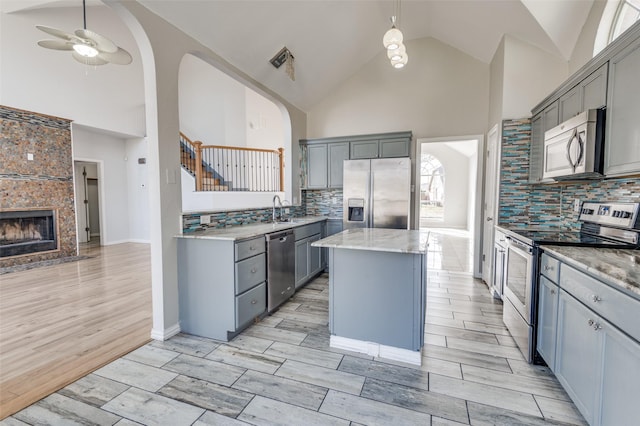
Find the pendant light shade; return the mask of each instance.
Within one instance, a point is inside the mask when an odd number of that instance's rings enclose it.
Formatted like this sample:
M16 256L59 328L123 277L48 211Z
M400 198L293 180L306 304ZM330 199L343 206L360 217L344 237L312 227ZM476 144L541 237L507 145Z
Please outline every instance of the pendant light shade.
M99 53L99 51L93 47L87 44L79 43L77 43L73 45L73 50L79 54L80 55L84 57L92 58L97 56Z
M391 60L391 64L394 68L398 69L402 68L407 64L408 60L408 56L406 54L397 60Z
M385 33L383 37L383 44L385 48L392 50L396 49L402 44L403 40L403 36L402 32L398 29L394 26Z
M404 45L400 44L396 49L389 49L387 50L387 54L388 58L392 61L396 61L400 60L403 56L406 56L406 49Z

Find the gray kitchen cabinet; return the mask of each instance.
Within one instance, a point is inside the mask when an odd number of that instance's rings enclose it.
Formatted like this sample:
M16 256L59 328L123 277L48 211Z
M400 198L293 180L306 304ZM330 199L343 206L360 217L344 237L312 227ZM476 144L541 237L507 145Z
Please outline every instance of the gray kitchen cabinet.
M326 235L326 236L330 236L343 231L343 225L342 218L338 219L331 219L331 218L327 220Z
M540 276L539 283L537 346L537 350L552 371L555 371L556 336L557 326L559 291L557 284L551 281L544 276Z
M183 332L224 341L228 341L258 317L266 313L266 251L264 235L239 241L199 238L178 238L178 291L180 327Z
M295 239L295 285L297 290L308 282L324 269L322 253L320 248L311 246L312 243L321 239L323 234L323 223L319 222L309 225L298 227L294 229Z
M607 105L607 64L605 63L596 70L581 81L573 88L559 98L559 122L563 122L570 118L575 116L580 113L589 109L601 108Z
M344 161L349 159L350 147L349 143L345 142L346 143L334 143L328 144L328 188L341 188L343 185L343 165Z
M639 38L611 59L609 65L609 87L608 91L606 124L607 132L605 147L605 161L604 172L606 176L618 176L636 173L640 172L640 113L640 85L637 80L640 75L640 40Z
M379 141L379 158L385 158L410 157L410 140L406 138L398 138L394 139L389 139L385 140L383 139Z
M376 138L376 140L364 140L352 142L350 144L350 159L370 159L379 157L379 142Z
M306 187L312 189L326 188L328 184L328 148L326 144L307 145L307 178Z
M542 176L543 166L544 140L544 133L548 130L558 125L559 121L559 101L555 101L537 114L532 119L531 139L530 148L530 158L529 183L540 183L552 181L552 179L543 180Z
M594 324L598 323L599 318L565 291L561 290L559 295L558 314L557 347L555 367L555 373L558 379L567 392L578 409L589 424L593 425L596 415L597 398L599 394L598 390L602 372L601 368L602 356L601 352L603 334L594 330Z
M544 132L558 125L559 123L559 101L556 101L544 109L543 114L544 118L543 125ZM544 139L544 133L543 135L543 141Z
M548 363L580 412L590 425L611 425L634 424L640 416L640 407L635 401L635 396L640 394L640 325L637 320L637 313L640 308L640 300L625 293L577 269L545 254L542 258L539 293L538 351ZM553 325L554 303L557 303L557 321L555 331ZM551 355L555 343L555 363ZM558 286L550 280L557 276ZM559 295L554 295L551 290L559 291Z

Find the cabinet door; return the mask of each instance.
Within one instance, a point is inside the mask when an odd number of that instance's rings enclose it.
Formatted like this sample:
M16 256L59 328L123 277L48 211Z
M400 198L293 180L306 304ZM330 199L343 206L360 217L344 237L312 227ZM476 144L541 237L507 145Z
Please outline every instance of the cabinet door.
M349 152L350 148L349 143L332 143L328 145L328 154L329 158L328 163L328 176L329 180L328 185L331 188L339 188L343 186L343 165L344 161L349 159Z
M305 282L308 277L309 273L308 264L308 254L307 239L303 239L295 242L295 283L296 289Z
M555 371L556 334L558 308L559 292L558 286L543 276L539 276L539 294L538 317L537 342L537 350L552 371Z
M606 126L608 130L605 146L605 176L622 175L640 172L640 111L640 85L637 80L640 75L640 39L611 59L609 65L609 81Z
M312 243L321 239L321 234L316 234L308 239L308 256L309 262L309 276L313 276L319 272L323 269L322 260L322 251L320 247L315 247L311 246Z
M544 113L542 112L532 118L531 140L530 149L530 159L529 182L532 183L537 183L541 181L542 177L544 143Z
M559 101L555 101L554 103L546 107L543 111L544 121L543 119L544 129L545 132L550 129L558 125L559 123ZM544 132L543 134L543 141L544 139Z
M397 139L392 139L380 140L379 145L379 157L382 158L409 157L409 150L410 140L405 138L399 138Z
M608 67L608 63L606 63L593 73L583 80L580 84L582 95L582 111L600 108L606 106L607 73Z
M637 398L640 394L640 344L615 328L607 322L603 322L601 326L604 337L603 369L601 394L602 400L599 418L595 424L608 425L627 425L636 424L640 418L640 406Z
M601 371L603 336L594 326L601 321L599 317L563 290L560 290L558 313L558 327L555 369L555 374L581 413L589 424L594 424L596 408L599 402L599 390L601 379Z
M560 122L563 122L570 118L575 116L581 112L582 112L582 91L580 87L581 86L577 86L559 98L559 112Z
M320 144L316 145L309 145L307 148L307 188L326 188L328 181L328 167L327 144Z
M362 141L350 142L350 159L365 159L378 158L378 140L364 140Z

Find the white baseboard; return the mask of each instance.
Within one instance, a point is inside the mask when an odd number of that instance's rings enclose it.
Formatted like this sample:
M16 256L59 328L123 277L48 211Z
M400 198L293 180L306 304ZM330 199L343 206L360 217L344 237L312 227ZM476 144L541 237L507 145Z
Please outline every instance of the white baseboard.
M178 334L181 330L179 324L176 324L166 329L160 330L152 329L151 334L151 338L155 340L165 341L174 336Z
M373 356L415 365L421 365L422 358L421 351L416 351L383 345L377 343L358 340L339 336L330 335L330 347L345 350L362 353Z
M129 239L125 240L119 240L115 241L103 242L102 246L107 246L120 244L129 243L141 243L150 244L150 240Z

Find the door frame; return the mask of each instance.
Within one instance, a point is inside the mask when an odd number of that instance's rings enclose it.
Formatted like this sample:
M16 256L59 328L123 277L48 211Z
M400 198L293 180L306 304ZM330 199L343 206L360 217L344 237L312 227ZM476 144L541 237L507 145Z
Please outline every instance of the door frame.
M500 169L501 147L501 135L502 123L498 121L487 133L487 145L482 158L486 160L485 165L485 179L483 180L482 215L482 240L480 257L481 267L481 275L483 280L487 285L491 286L493 280L494 250L494 237L495 233L494 228L498 221L497 217L499 201ZM493 197L493 205L491 211L487 212L486 205L488 197L492 195L486 189L490 187L494 190ZM490 143L492 134L496 134L496 145L494 150L490 151ZM495 152L495 158L490 157L491 152ZM491 168L490 161L493 161L493 171Z
M452 136L433 138L416 138L415 148L414 183L412 186L414 203L413 208L414 216L412 225L412 229L420 229L420 204L419 200L420 184L420 161L423 142L424 143L467 141L473 140L477 141L477 158L475 184L476 195L473 212L473 248L474 252L473 269L473 275L476 279L481 277L482 255L482 235L483 213L484 198L483 193L484 179L485 135L475 135Z
M93 163L97 165L98 193L98 205L99 219L100 241L100 245L104 245L104 243L107 239L107 231L104 218L105 218L104 195L104 160L94 159L80 157L82 158L74 158L73 161L74 166L73 169L74 174L73 178L74 184L74 196L76 228L76 244L79 244L78 229L78 222L79 208L84 207L77 204L80 199L84 200L84 193L80 198L78 195L83 188L77 188L76 185L77 181L76 172L76 163Z

